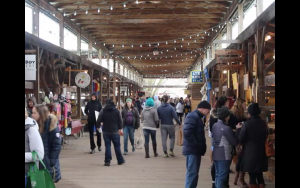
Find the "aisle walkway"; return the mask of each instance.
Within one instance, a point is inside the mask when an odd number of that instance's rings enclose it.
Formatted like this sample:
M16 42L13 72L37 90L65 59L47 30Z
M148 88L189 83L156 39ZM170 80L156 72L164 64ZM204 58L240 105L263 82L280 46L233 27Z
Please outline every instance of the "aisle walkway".
M153 157L152 147L150 147L150 152L151 156L148 160L144 158L144 149L137 149L135 153L130 152L125 156L126 163L123 165L118 165L114 154L113 159L110 167L104 166L104 144L102 139L102 151L92 155L88 154L89 150L89 144L88 133L85 133L83 137L77 140L70 140L69 145L65 145L65 147L61 152L60 159L62 175L62 178L56 186L58 188L131 188L184 188L185 174L185 158L182 154L182 147L176 145L174 151L176 157L172 158L163 158L162 151L160 131L157 131L158 150L159 156L157 157ZM210 164L210 160L209 156L210 152L209 149L206 154L202 159L200 170L198 188L211 188L211 180L209 168ZM275 183L267 182L267 188L275 188ZM238 187L233 185L233 174L231 174L231 188ZM210 138L207 137L208 148L210 148ZM123 147L123 140L120 141ZM132 150L130 146L128 150Z

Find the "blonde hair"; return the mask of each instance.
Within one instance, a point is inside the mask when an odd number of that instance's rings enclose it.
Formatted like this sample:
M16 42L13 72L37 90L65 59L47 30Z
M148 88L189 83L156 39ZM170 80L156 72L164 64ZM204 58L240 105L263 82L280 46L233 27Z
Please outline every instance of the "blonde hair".
M245 115L243 107L243 103L245 103L245 100L240 98L237 98L234 104L231 109L231 110L238 119L246 118L245 117Z
M47 120L49 115L49 111L47 106L43 104L38 104L34 106L34 107L38 113L39 115L39 119L35 121L39 122L38 123L39 127L39 131L41 134L44 130L44 125Z
M28 115L28 113L26 107L25 108L25 121L27 119Z

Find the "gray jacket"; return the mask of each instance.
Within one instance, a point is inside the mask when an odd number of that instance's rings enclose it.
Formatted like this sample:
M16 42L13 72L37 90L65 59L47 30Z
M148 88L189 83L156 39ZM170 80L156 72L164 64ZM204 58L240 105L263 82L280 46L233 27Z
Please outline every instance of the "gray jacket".
M219 161L226 160L230 160L232 159L233 147L237 145L238 141L237 137L231 128L225 123L221 120L217 120L219 121L213 125L212 129L213 149L213 155L212 153L213 160Z
M36 121L29 117L25 119L25 173L27 173L29 169L28 167L28 163L33 162L32 155L31 151L36 151L40 158L43 159L44 157L44 148L40 133L39 134L39 129L38 125Z
M161 106L161 101L157 99L158 100L155 100L153 108L156 109L160 106Z
M157 110L152 107L146 107L142 112L141 117L142 123L143 121L143 127L145 128L149 128L155 130L156 130L156 123L160 121L159 120Z

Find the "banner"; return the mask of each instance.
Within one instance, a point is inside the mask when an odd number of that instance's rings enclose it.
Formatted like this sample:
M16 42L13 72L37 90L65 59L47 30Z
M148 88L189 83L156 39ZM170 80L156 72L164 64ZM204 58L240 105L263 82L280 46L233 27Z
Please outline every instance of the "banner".
M30 80L35 81L36 79L36 55L25 55L25 81L29 81Z
M193 71L191 71L191 83L203 83L203 71L197 70Z
M232 74L233 88L233 90L237 90L238 86L237 75L237 73L233 73L235 74Z
M209 78L209 73L207 67L204 68L204 73L206 80L206 82ZM211 88L211 82L207 82L207 90L209 91Z

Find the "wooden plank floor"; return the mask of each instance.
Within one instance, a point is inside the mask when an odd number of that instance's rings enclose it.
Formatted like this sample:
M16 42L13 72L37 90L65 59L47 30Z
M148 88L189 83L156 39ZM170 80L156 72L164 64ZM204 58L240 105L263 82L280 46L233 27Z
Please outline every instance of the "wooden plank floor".
M96 151L96 153L92 155L88 154L89 150L89 142L88 133L86 132L83 137L77 140L71 139L61 152L60 156L60 160L62 179L56 185L57 188L133 188L184 188L185 176L185 158L182 154L182 147L175 144L174 152L176 156L173 158L163 158L162 152L161 137L160 131L158 129L157 134L158 149L159 157L153 157L152 147L150 145L150 153L151 155L149 159L144 159L144 149L138 149L133 153L130 146L128 155L124 156L126 161L125 165L117 165L117 163L113 148L112 149L112 162L110 167L104 166L104 152L105 148L103 138L102 141L102 151L100 152ZM207 141L208 149L206 155L202 159L199 176L198 187L201 188L211 188L211 178L209 169L210 163L210 139L207 135ZM275 182L270 182L266 181L267 185L266 188L275 188ZM234 174L230 174L230 187L239 187L232 184ZM121 150L123 154L123 136L121 139ZM232 165L230 169L234 169L234 165ZM248 174L246 178L248 182Z

